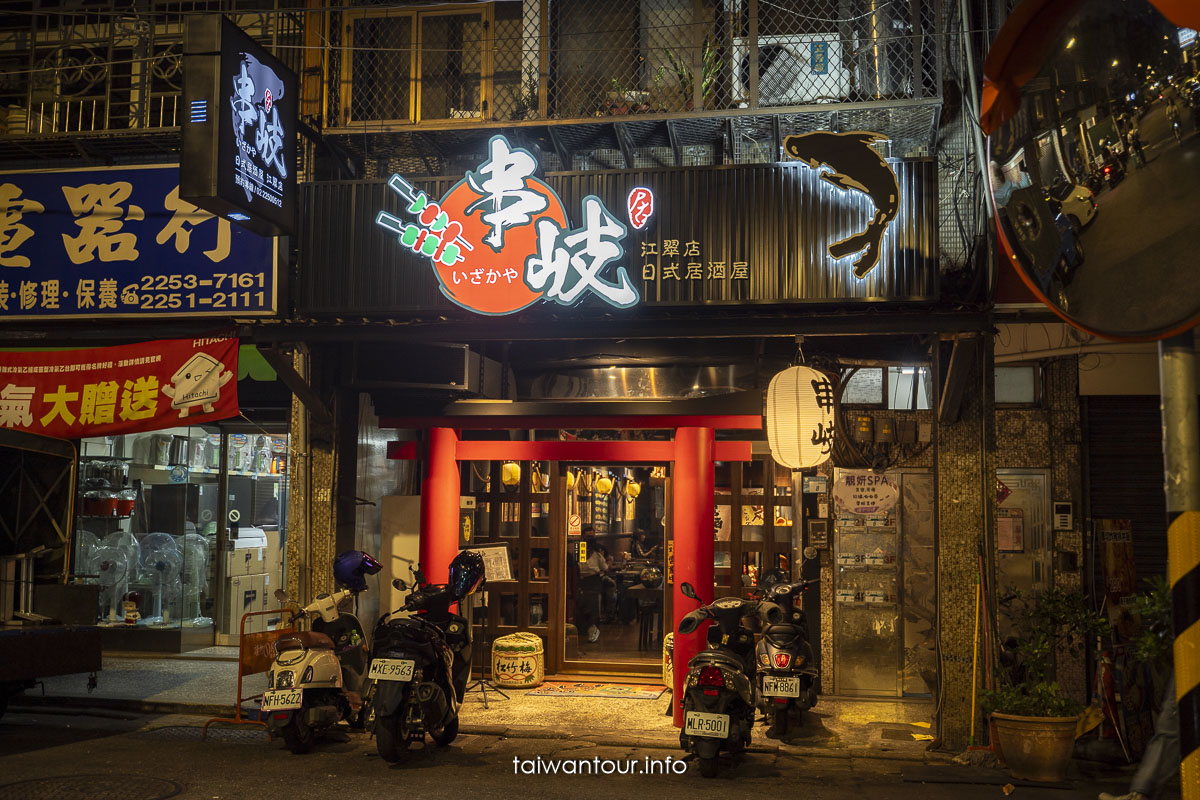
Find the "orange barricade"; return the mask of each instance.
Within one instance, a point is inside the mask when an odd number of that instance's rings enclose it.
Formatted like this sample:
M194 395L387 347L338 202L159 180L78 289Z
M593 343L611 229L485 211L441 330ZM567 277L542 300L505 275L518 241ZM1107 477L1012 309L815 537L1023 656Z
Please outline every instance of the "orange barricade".
M244 718L242 714L242 702L261 699L262 694L246 696L242 696L243 677L268 671L273 663L275 656L275 643L282 635L294 633L296 629L293 624L280 625L276 630L257 633L246 633L247 620L252 617L266 615L274 615L283 618L288 616L286 610L276 609L272 610L246 613L241 617L239 636L238 683L235 713L232 718L214 718L207 721L203 727L202 738L206 738L208 727L214 723L241 724L252 724L266 727L266 723L259 719Z

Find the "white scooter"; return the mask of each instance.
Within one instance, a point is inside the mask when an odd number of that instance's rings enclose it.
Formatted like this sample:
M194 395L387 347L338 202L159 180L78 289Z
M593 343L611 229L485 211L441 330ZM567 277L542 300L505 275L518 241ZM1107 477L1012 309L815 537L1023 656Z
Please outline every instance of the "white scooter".
M346 719L354 727L362 728L362 705L361 690L367 667L369 651L362 625L353 614L339 611L340 604L365 587L361 571L357 576L360 587L351 581L338 580L352 588L317 596L312 603L293 614L292 621L308 617L311 629L283 635L275 643L276 657L267 677L268 685L262 700L262 716L271 734L282 736L289 750L297 754L310 752L318 733ZM381 568L375 560L364 553L363 573L373 574ZM281 591L275 594L283 602L287 598Z

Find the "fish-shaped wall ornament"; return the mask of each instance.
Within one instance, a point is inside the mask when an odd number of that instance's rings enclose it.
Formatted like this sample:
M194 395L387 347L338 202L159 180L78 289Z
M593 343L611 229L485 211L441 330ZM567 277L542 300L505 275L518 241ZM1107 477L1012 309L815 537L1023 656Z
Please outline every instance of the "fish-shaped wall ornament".
M827 168L831 171L821 173L821 179L842 190L856 190L866 195L874 204L875 214L865 230L827 246L827 250L831 257L838 259L864 251L852 264L856 278L863 278L878 264L883 236L888 226L898 213L900 193L896 174L886 161L869 145L890 138L879 133L864 131L836 133L820 131L786 137L783 141L785 152L814 169Z

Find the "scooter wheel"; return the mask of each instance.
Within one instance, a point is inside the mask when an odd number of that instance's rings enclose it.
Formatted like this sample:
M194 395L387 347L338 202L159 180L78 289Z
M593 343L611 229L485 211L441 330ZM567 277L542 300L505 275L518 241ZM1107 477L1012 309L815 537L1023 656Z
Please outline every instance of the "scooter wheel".
M713 778L717 776L719 769L718 757L714 757L710 758L698 758L702 777L707 778Z
M457 715L452 721L443 727L441 731L432 735L434 742L439 746L447 746L457 737L459 730L459 720Z
M397 715L376 718L375 736L378 754L388 763L397 763L405 757L408 750L409 742L403 719Z
M300 719L300 712L304 709L298 709L289 721L280 731L288 750L294 754L305 754L312 750L315 738L314 732Z
M773 722L771 726L771 731L777 736L782 737L786 735L789 727L789 716L788 707L786 706L776 709L773 713Z

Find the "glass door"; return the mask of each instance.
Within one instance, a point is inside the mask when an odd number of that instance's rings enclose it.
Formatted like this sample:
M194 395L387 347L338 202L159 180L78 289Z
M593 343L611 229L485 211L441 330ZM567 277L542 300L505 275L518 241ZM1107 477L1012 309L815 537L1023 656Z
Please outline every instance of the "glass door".
M667 609L665 591L666 557L670 542L667 509L667 473L666 466L564 463L560 468L565 512L556 535L564 544L564 592L560 615L565 669L577 672L593 671L651 673L660 671Z

